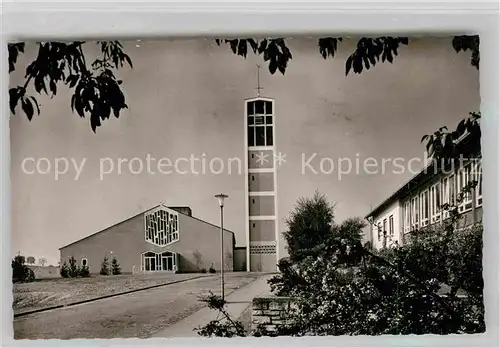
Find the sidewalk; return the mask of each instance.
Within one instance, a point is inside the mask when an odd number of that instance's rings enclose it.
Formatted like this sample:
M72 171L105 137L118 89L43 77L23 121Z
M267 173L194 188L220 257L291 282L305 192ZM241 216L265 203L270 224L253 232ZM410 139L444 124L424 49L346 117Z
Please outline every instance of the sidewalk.
M270 291L267 281L271 276L267 275L259 278L253 282L233 292L226 297L226 309L230 316L237 319L250 307L254 297L269 295ZM152 337L198 337L195 328L203 326L216 319L218 312L205 307L200 310L170 326L166 330L155 333Z

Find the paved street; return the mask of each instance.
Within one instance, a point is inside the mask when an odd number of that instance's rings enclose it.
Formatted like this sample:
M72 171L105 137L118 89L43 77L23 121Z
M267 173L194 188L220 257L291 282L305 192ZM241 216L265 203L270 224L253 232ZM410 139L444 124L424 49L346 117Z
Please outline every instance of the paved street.
M220 287L220 278L217 276L201 278L158 288L120 296L71 307L44 312L17 318L14 321L14 339L60 339L83 338L128 338L135 337L144 338L152 336L156 332L161 331L201 309L205 305L199 301L199 296L206 295L210 291L218 295ZM258 279L260 275L240 272L227 274L226 279L226 291L228 295L237 289Z

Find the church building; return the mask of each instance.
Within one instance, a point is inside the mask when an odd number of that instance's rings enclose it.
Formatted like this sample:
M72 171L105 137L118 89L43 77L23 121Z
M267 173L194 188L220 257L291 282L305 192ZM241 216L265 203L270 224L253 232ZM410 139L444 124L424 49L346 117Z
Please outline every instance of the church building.
M103 259L107 257L111 263L112 258L116 258L123 273L154 272L198 272L204 269L208 271L211 266L217 270L221 269L220 227L214 225L194 217L189 207L168 207L161 204L138 214L96 233L60 248L61 265L73 256L79 265L89 267L90 273L99 274ZM232 271L235 261L240 269L245 260L234 260L235 240L234 233L228 230L224 230L224 271Z
M80 240L60 248L61 265L73 256L78 263L89 267L91 273L99 273L104 256L111 260L116 257L121 267L123 273L150 272L194 272L213 267L217 270L221 270L220 228L193 216L190 207L169 207L162 204L155 207ZM245 215L241 217L245 222L245 247L235 247L235 237L233 232L224 229L224 271L243 270L251 272L275 272L280 257L278 220L275 133L275 104L273 99L260 96L260 92L257 97L245 100L244 105L244 135L245 185L243 189L245 202Z

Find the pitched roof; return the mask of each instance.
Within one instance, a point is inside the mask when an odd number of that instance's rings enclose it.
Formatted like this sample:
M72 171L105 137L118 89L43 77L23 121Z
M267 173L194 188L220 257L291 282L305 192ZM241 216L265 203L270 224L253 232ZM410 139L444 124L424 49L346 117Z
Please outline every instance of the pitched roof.
M435 175L430 169L436 164L432 161L420 171L402 185L397 188L396 191L389 196L373 209L370 213L365 216L367 219L377 214L398 199L404 196L411 191L411 189L424 183L429 181ZM470 142L471 139L468 132L456 141L462 145L467 146ZM469 153L469 155L476 154L477 150L478 149L465 147L465 148ZM442 170L441 166L439 170Z
M405 193L410 191L412 187L416 186L421 183L424 178L425 180L425 174L428 174L429 169L432 165L432 163L425 167L402 185L397 188L395 192L394 192L373 209L369 214L364 217L368 218L377 214L392 203L397 199L404 195Z
M60 250L77 243L81 241L89 238L106 231L110 228L118 225L122 223L130 220L151 210L162 206L166 208L174 210L180 214L185 216L215 227L219 228L221 227L195 217L191 215L184 214L183 212L176 210L176 208L187 208L191 211L190 207L165 206L164 204L158 204L154 206L140 212L124 220L122 220L99 231L82 238L76 241L70 243L59 248L58 250ZM233 242L235 238L233 231L228 230L224 228L225 231L233 234Z

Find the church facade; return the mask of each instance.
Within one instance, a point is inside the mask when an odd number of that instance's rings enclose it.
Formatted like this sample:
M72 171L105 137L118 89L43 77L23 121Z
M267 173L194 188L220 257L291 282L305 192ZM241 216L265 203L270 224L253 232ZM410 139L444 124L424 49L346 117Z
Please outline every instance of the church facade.
M112 258L116 258L123 273L154 272L198 272L204 268L208 271L211 266L217 270L221 269L220 227L214 225L194 217L189 207L168 207L161 204L157 206L80 240L60 248L61 265L73 256L79 265L88 266L91 273L96 274L100 273L101 263L106 256L111 264ZM228 230L224 230L224 271L233 271L234 262L242 262L234 259L235 241L234 233Z

